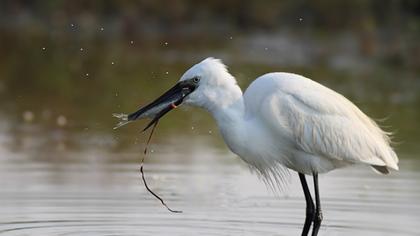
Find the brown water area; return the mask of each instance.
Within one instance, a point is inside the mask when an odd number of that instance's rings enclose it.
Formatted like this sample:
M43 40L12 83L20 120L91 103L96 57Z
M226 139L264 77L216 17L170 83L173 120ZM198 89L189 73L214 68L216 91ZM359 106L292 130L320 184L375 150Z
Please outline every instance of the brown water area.
M142 2L135 4L113 3L75 3L6 1L0 5L0 235L300 235L305 215L305 202L297 174L291 170L286 188L278 192L270 191L247 166L225 146L214 121L207 112L183 106L167 115L160 121L150 145L145 170L149 186L164 199L171 208L184 211L179 214L169 213L144 187L138 169L148 135L140 133L147 121L141 121L113 130L116 120L110 115L115 112L131 112L152 100L172 86L190 66L209 56L221 58L244 90L258 76L268 72L283 71L302 74L335 90L351 100L385 129L394 133L394 146L400 159L400 171L384 176L374 173L370 168L359 166L336 170L320 176L320 188L324 217L319 235L419 235L420 209L420 105L419 16L412 11L417 5L408 1L397 8L393 5L360 5L337 6L327 0L323 5L304 5L268 3L266 8L256 4L231 2L196 5L183 0L161 12L162 5ZM343 7L359 14L344 14ZM252 9L254 13L250 15L240 13ZM337 12L342 14L329 15L324 12Z

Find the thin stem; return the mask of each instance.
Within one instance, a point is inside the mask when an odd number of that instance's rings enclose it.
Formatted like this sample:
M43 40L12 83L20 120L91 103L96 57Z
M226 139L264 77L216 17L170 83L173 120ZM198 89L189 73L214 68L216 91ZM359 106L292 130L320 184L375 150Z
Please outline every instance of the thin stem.
M144 163L148 148L150 142L155 129L158 123L158 120L154 122L153 125L152 129L146 144L144 151L144 155L141 161L140 165L140 169L142 180L147 191L160 201L162 205L166 207L167 210L173 213L182 213L182 211L174 210L171 209L164 201L164 200L151 190L148 185L145 178L143 167L144 167Z

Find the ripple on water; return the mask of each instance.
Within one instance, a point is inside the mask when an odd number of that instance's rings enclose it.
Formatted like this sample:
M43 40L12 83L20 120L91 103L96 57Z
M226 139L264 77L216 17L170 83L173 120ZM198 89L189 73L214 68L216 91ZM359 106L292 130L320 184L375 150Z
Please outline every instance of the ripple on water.
M139 178L136 165L117 165L107 164L92 166L74 164L66 168L49 163L38 164L6 162L0 164L0 235L171 235L299 235L302 226L305 208L304 201L297 178L293 179L287 192L276 196L267 191L253 175L243 166L233 163L208 163L210 167L200 164L182 165L172 164L168 165L148 164L147 175L150 186L162 196L172 208L183 210L183 214L173 214L168 212L144 190ZM352 168L335 171L320 178L325 221L321 229L322 235L419 235L417 226L420 221L420 181L419 174L413 171L403 171L399 174L387 177L383 177L370 172L368 168ZM402 170L413 163L402 162Z

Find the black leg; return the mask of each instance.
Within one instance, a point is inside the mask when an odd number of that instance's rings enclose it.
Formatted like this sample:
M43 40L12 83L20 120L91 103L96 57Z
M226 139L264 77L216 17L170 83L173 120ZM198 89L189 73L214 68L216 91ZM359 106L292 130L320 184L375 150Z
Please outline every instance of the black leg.
M307 236L312 222L314 220L315 214L314 204L306 181L305 175L301 173L299 173L299 176L304 193L306 202L306 216L304 225L301 236Z
M312 236L317 236L323 217L321 207L320 199L319 195L318 178L318 174L316 173L313 174L314 184L315 194L316 208L315 212L314 223L313 227Z

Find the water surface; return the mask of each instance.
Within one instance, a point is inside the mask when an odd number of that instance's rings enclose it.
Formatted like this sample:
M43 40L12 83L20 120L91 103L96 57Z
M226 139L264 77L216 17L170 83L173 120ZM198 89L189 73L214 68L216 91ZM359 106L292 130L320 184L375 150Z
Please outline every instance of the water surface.
M70 153L80 161L74 162L34 161L23 155L3 152L0 161L0 223L0 235L205 235L299 235L304 218L305 203L297 176L292 173L289 186L284 192L277 194L267 191L258 179L233 155L222 149L209 148L196 140L194 149L179 153L170 148L156 146L146 166L146 176L151 187L163 197L172 208L184 211L180 214L171 213L164 209L157 200L147 193L140 180L137 163L118 163L120 154L100 153ZM384 177L373 173L369 168L357 167L334 171L320 177L320 187L325 219L320 235L419 235L418 224L420 220L420 175L414 166L420 166L417 160L403 160L401 164L401 172ZM141 157L137 152L124 153L126 160L134 160ZM172 141L182 146L183 141ZM98 161L100 155L106 162Z

